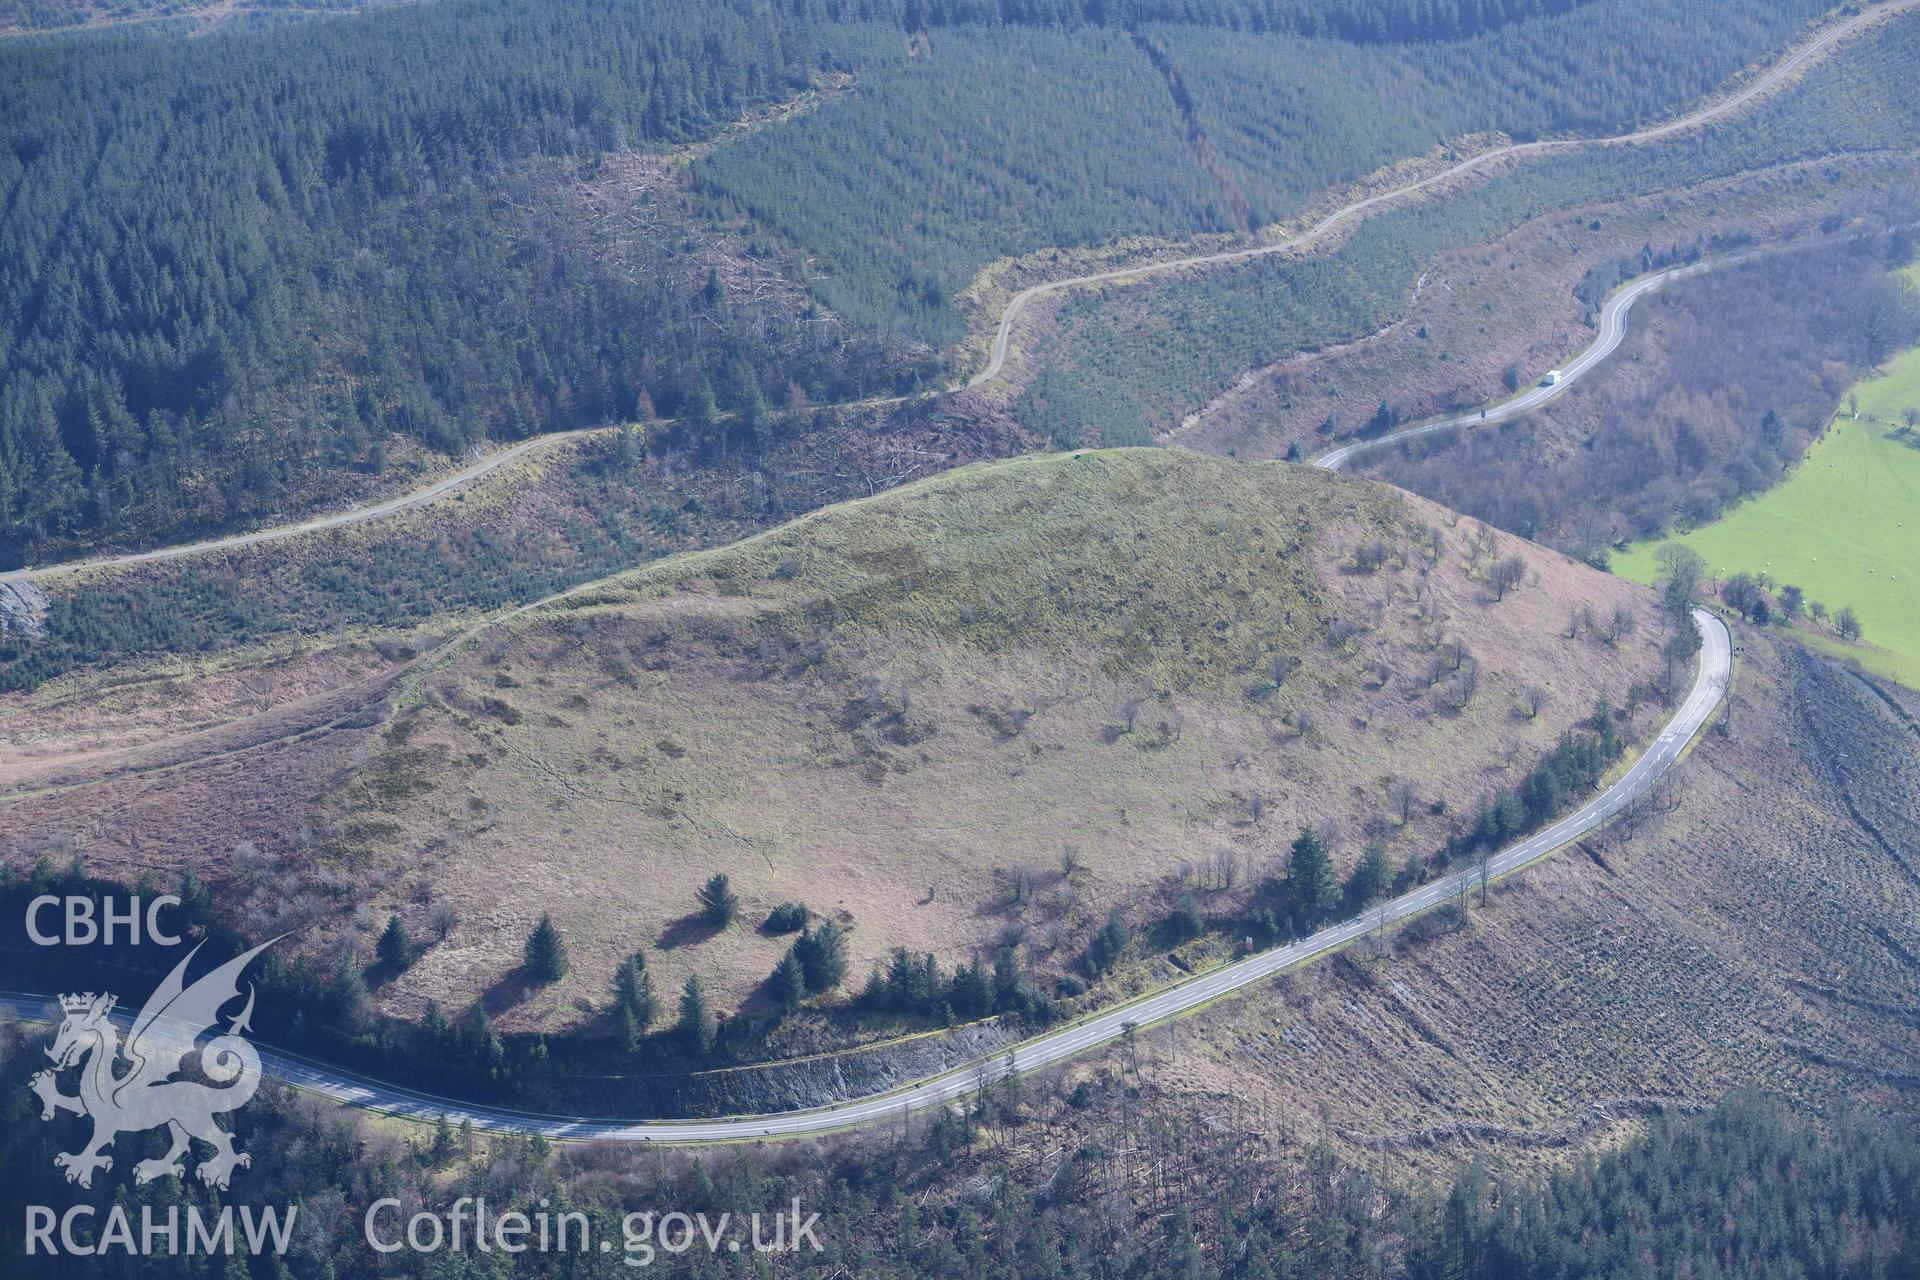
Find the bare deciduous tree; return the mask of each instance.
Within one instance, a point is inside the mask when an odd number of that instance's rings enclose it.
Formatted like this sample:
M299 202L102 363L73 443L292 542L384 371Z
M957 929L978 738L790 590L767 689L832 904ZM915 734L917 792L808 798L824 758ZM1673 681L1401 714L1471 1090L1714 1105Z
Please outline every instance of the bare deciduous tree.
M1376 537L1355 547L1352 564L1356 572L1370 574L1384 566L1388 558L1388 550L1384 540Z
M1445 682L1441 690L1441 696L1444 703L1455 710L1463 709L1471 703L1478 690L1479 672L1478 662L1469 658Z
M1615 606L1608 618L1601 626L1601 633L1607 644L1617 644L1634 633L1639 625L1637 615L1628 605L1620 604Z
M1682 612L1695 602L1707 567L1704 558L1690 548L1678 542L1667 542L1654 552L1659 584L1671 607L1676 612Z
M1512 555L1497 562L1492 568L1489 575L1489 583L1494 591L1496 600L1504 600L1506 595L1521 584L1525 577L1526 563L1520 555Z
M1549 694L1544 688L1536 684L1528 684L1521 689L1517 700L1520 711L1529 719L1536 719L1549 700Z
M1405 779L1396 778L1390 781L1387 790L1388 802L1403 827L1410 820L1412 813L1418 804L1418 794L1412 783Z
M1447 675L1457 672L1474 661L1470 653L1460 641L1450 639L1441 641L1435 648L1428 667L1428 681L1429 686L1437 683Z

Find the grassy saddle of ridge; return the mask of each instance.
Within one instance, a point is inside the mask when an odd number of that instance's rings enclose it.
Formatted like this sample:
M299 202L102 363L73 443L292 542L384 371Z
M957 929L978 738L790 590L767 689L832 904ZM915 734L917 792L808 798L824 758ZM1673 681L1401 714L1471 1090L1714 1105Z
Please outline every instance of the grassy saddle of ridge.
M574 973L503 1015L522 1029L577 1021L621 957L644 945L665 992L696 971L722 1002L746 1003L789 942L756 929L772 905L791 898L852 928L853 982L895 945L960 958L1017 940L1042 970L1067 971L1111 908L1153 922L1191 887L1219 917L1279 858L1304 822L1327 824L1343 869L1371 835L1386 839L1394 859L1433 848L1483 793L1509 785L1604 693L1618 703L1656 671L1654 611L1647 590L1479 526L1387 486L1282 463L1241 464L1145 448L1055 455L973 466L812 515L730 547L672 559L606 581L493 630L411 686L387 730L329 800L337 829L373 833L355 858L373 871L373 916L421 914L428 895L453 901L461 922L384 996L403 1014L432 997L455 1009L510 970L538 910L550 910L570 943ZM738 923L716 934L695 921L695 888L723 870L743 899ZM1597 616L1636 610L1643 624L1612 642L1567 626L1580 606ZM1517 554L1525 579L1497 600L1488 568ZM1454 660L1464 651L1478 678L1463 699ZM1529 685L1545 705L1525 713Z

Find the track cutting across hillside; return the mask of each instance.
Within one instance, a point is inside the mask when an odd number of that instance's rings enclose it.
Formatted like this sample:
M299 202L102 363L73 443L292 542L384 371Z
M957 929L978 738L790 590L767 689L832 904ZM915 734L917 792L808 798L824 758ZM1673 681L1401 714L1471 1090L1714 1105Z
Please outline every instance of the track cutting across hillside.
M1014 295L1003 308L985 366L963 384L924 396L878 397L851 402L841 407L877 407L974 390L999 379L1005 370L1016 324L1032 302L1054 294L1097 285L1120 283L1307 250L1349 222L1504 161L1581 148L1637 145L1655 141L1723 119L1790 81L1810 63L1849 37L1920 7L1920 0L1889 0L1824 28L1737 90L1667 122L1615 136L1524 141L1490 149L1427 176L1342 205L1296 235L1264 244L1190 255L1057 279L1028 287ZM268 528L191 543L22 568L0 573L0 583L43 578L88 569L125 567L231 550L378 519L425 505L539 449L595 431L590 428L539 436L502 448L417 490L377 502ZM1562 389L1603 360L1619 343L1614 344L1560 383Z
M1562 368L1553 384L1542 382L1497 405L1468 414L1412 424L1372 437L1351 441L1316 457L1313 465L1338 471L1354 458L1421 437L1466 427L1494 425L1520 418L1566 393L1573 385L1598 368L1616 352L1627 335L1627 317L1638 302L1676 281L1785 253L1826 247L1846 241L1846 235L1830 235L1727 253L1641 276L1615 291L1602 306L1595 340Z

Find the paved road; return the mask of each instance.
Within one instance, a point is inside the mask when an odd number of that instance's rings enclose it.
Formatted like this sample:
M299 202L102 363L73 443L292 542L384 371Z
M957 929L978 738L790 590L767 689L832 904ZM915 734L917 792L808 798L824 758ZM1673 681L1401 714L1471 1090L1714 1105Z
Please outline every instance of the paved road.
M1640 277L1614 293L1603 306L1595 341L1561 369L1561 377L1555 385L1536 385L1496 406L1447 419L1416 424L1343 445L1317 457L1313 465L1337 471L1354 457L1427 435L1465 427L1491 425L1521 417L1561 395L1614 354L1626 336L1627 316L1637 302L1672 282L1780 253L1804 250L1843 242L1847 236L1832 235L1732 252Z
M1184 257L1041 283L1015 294L1003 312L987 365L965 385L973 388L998 377L1005 365L1013 328L1021 312L1036 299L1052 293L1092 284L1132 281L1199 266L1218 265L1301 250L1350 220L1499 162L1573 148L1635 145L1657 140L1707 124L1731 114L1793 77L1809 62L1863 28L1920 5L1920 0L1893 0L1823 30L1737 92L1714 101L1693 112L1663 124L1609 137L1560 139L1512 144L1483 152L1422 179L1343 206L1295 237L1253 247Z
M1258 246L1187 256L1055 280L1024 289L1011 298L1002 312L987 365L963 385L935 394L952 394L984 385L1003 375L1015 323L1032 301L1049 294L1097 284L1138 280L1152 276L1302 250L1351 220L1501 161L1573 148L1632 145L1653 141L1724 118L1791 78L1808 62L1864 28L1920 6L1920 0L1890 0L1826 28L1736 92L1663 124L1609 137L1561 139L1513 144L1487 151L1424 178L1344 205L1294 237ZM0 572L0 583L50 576L77 570L154 562L253 545L384 517L428 503L536 449L587 433L573 431L535 437L500 450L421 489L391 499L290 524L188 544ZM875 397L847 407L893 404L918 397Z
M1316 458L1315 465L1338 470L1352 457L1415 437L1472 425L1489 425L1517 418L1555 398L1610 357L1624 340L1627 315L1637 301L1671 282L1774 254L1838 243L1844 236L1826 236L1779 245L1764 246L1716 257L1642 277L1617 292L1604 304L1596 341L1563 368L1561 382L1553 387L1537 386L1487 411L1402 428L1378 437L1352 442ZM430 503L538 449L590 434L598 429L587 428L534 437L499 450L422 488L380 502L252 532L144 551L104 555L72 562L0 572L0 585L80 570L164 561L267 543L301 534L370 521ZM912 397L890 397L857 402L861 405L901 404ZM1042 287L1064 287L1101 277L1083 277Z
M952 1102L1006 1072L1006 1054L973 1062L909 1088L830 1107L755 1117L630 1123L569 1118L463 1104L360 1078L268 1049L260 1054L269 1074L299 1088L363 1109L430 1122L444 1116L451 1125L470 1121L479 1130L542 1134L555 1139L631 1141L672 1144L816 1134ZM1285 970L1328 954L1368 932L1407 919L1478 885L1479 870L1468 868L1298 942L1262 952L1016 1045L1011 1058L1020 1072L1048 1067L1119 1039L1130 1024L1141 1029L1190 1012ZM1704 641L1696 677L1689 693L1658 737L1621 778L1573 814L1491 858L1487 869L1492 878L1512 873L1591 831L1626 808L1667 772L1722 699L1731 672L1731 638L1725 625L1711 613L1695 610ZM51 1021L54 1002L50 995L0 994L0 1018Z

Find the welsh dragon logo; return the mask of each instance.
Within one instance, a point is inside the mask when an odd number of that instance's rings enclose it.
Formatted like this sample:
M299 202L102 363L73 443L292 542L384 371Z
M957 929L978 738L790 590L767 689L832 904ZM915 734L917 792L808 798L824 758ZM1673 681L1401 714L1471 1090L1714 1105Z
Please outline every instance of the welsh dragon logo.
M215 1122L215 1115L242 1107L256 1092L262 1072L258 1053L242 1034L250 1030L254 991L249 983L245 1006L225 1032L198 1046L201 1035L216 1027L221 1009L239 996L238 980L246 965L277 938L234 958L187 986L183 976L200 946L195 946L162 982L133 1021L124 1045L111 1015L117 1000L112 994L63 995L60 1000L64 1018L47 1055L56 1065L33 1076L28 1087L41 1099L43 1121L65 1111L93 1119L92 1137L79 1152L55 1154L54 1164L65 1170L67 1180L88 1189L96 1171L111 1170L112 1158L100 1153L120 1135L166 1126L172 1146L163 1156L138 1162L133 1171L137 1183L184 1175L183 1161L195 1139L214 1149L195 1171L207 1186L227 1189L234 1168L250 1166L250 1156L235 1149L232 1136ZM77 1064L81 1068L76 1096L58 1092L57 1076ZM200 1074L213 1083L175 1079L198 1047ZM117 1062L130 1064L123 1074L114 1073Z

